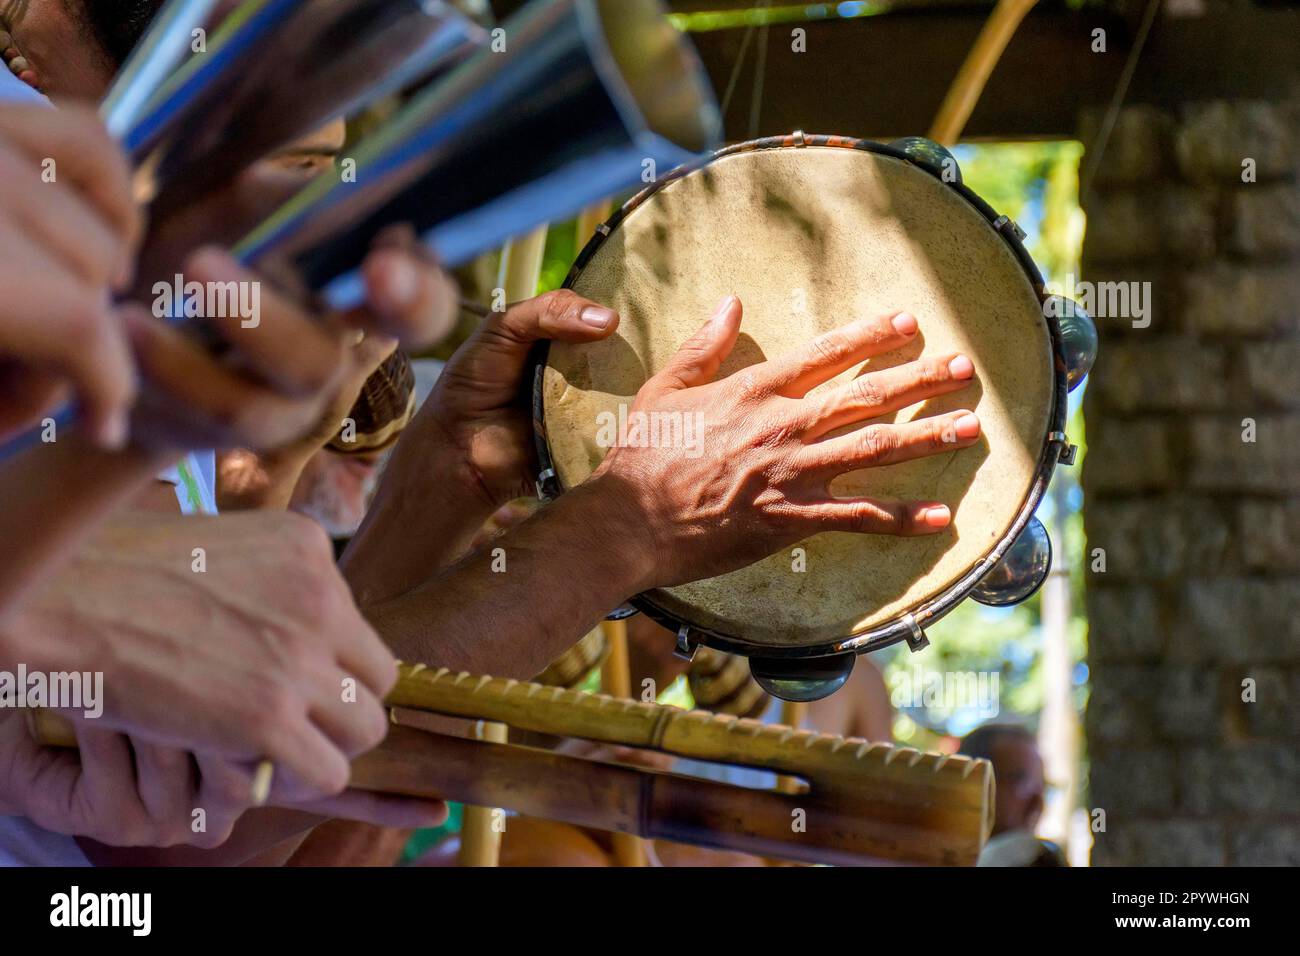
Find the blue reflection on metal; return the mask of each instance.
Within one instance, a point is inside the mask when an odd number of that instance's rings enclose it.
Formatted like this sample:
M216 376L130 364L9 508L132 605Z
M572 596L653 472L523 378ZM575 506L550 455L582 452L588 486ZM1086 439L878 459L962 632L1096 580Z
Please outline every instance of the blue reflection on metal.
M1050 571L1052 554L1051 540L1046 528L1037 517L1033 517L995 566L985 575L971 592L971 597L978 602L989 606L1002 607L1022 602L1039 589Z

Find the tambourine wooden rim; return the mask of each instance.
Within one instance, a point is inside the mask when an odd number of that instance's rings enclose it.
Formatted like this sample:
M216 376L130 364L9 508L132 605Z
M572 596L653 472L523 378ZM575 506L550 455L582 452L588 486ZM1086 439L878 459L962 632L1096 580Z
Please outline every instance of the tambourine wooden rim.
M1065 354L1057 317L1044 307L1039 312L1047 326L1052 349L1055 398L1043 447L1030 489L1008 531L979 563L944 591L893 621L835 641L808 646L786 646L754 643L739 636L705 628L666 611L645 594L629 598L630 605L678 635L679 648L688 652L692 645L701 644L750 657L791 659L873 651L905 641L916 650L926 643L923 627L942 618L960 603L1003 556L1033 516L1046 491L1055 466L1069 447L1065 434L1068 386ZM1041 274L1024 246L1018 227L961 182L944 180L937 171L913 160L906 152L887 144L834 135L795 134L762 138L725 147L700 161L677 168L632 197L600 227L578 255L563 285L570 289L597 250L627 216L666 186L720 159L740 153L771 149L838 148L856 149L899 159L929 174L966 200L987 222L991 230L1007 244L1019 262L1041 304L1049 298ZM535 444L539 462L538 495L546 501L564 492L555 468L546 434L543 381L550 345L542 340L533 352L532 405Z

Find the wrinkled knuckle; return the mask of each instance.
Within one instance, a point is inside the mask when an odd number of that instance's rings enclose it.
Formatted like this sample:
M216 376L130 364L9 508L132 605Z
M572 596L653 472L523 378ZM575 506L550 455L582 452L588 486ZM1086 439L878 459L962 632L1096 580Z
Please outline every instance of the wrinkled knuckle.
M878 503L860 502L854 508L853 521L857 531L868 533L895 533L898 529L897 510L887 503Z
M654 376L650 381L655 383L656 390L666 390L671 391L682 390L688 387L688 383L694 371L694 363L688 362L679 362Z
M578 307L580 300L577 294L565 288L548 292L541 296L541 306L540 313L544 318L553 322L560 322L571 312Z
M822 364L838 364L848 352L849 345L843 335L837 332L832 332L815 338L812 343L813 352Z
M871 376L863 375L854 379L850 387L850 398L861 407L870 408L878 407L884 404L884 394L878 383Z
M777 488L768 485L755 498L756 509L765 525L771 530L783 530L789 527L792 521L792 516L786 496Z
M677 377L692 380L699 376L705 368L706 356L703 348L696 346L691 346L683 349L679 356L681 360L677 366Z
M852 530L861 533L868 533L876 529L875 514L872 508L864 503L858 503L851 508L849 514L849 523Z
M882 426L872 426L864 427L859 433L858 439L861 456L865 460L875 462L883 460L893 451L896 445L896 439L892 431Z
M872 519L876 528L880 533L891 534L898 534L903 530L902 511L901 507L892 503L883 503L872 507L873 514Z
M732 386L735 390L736 398L743 403L748 403L756 401L764 397L767 393L765 386L754 373L751 369L742 369L726 379L734 384Z

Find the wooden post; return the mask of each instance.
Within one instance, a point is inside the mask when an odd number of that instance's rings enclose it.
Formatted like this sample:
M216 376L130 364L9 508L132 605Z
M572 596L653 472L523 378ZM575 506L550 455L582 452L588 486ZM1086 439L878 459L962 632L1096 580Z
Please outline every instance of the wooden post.
M632 697L626 621L606 621L601 624L608 648L608 654L601 670L601 681L603 691L613 697L627 699ZM615 859L620 866L642 867L649 863L646 842L634 835L616 832L612 834Z
M981 31L946 95L928 137L944 146L950 146L956 143L981 95L992 72L1023 19L1035 4L1037 0L999 0Z
M495 867L499 864L501 832L494 828L494 820L502 811L497 808L478 806L465 806L460 837L461 842L458 857L458 865L468 867ZM474 727L475 739L501 744L507 743L508 731L507 724L479 720Z
M796 730L800 729L801 725L807 717L809 706L808 702L783 701L781 711L781 723ZM799 792L803 786L799 778L791 776L780 776L777 781L776 788L779 792L791 794Z

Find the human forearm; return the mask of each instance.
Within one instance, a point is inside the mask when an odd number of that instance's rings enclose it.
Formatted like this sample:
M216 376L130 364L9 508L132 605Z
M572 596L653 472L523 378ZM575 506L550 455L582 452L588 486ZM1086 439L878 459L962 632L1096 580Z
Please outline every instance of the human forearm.
M527 678L537 673L626 598L650 585L652 561L632 510L610 482L593 481L569 493L520 526L408 593L362 609L401 660L501 676Z
M473 479L459 465L459 457L421 440L423 436L414 431L403 437L385 471L374 499L363 522L340 561L340 568L361 607L379 604L416 589L463 555L495 507L493 502L474 487Z
M6 503L0 514L0 539L6 543L0 559L0 617L14 608L28 590L54 573L108 516L147 486L154 476L176 456L130 448L121 452L104 452L76 433L55 442L36 446L17 455L0 469L0 499Z

